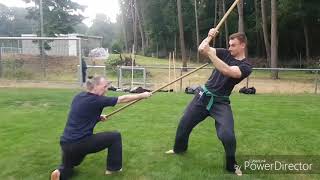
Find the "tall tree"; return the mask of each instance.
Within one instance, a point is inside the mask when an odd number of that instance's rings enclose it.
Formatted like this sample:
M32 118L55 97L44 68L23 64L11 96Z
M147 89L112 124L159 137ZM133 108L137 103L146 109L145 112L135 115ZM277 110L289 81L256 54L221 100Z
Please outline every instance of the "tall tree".
M278 58L278 32L277 25L278 27L277 14L277 1L275 0L271 0L271 68L277 68ZM274 79L278 79L278 71L274 70L273 72L272 70L272 78Z
M125 52L129 52L129 49L132 49L129 47L131 44L132 36L131 19L132 15L130 7L131 7L130 2L132 0L119 0L119 4L121 13L122 30L123 35L120 37L124 37L123 42L124 40Z
M279 21L278 25L279 41L279 57L284 57L283 60L291 59L302 52L311 56L319 54L315 47L320 38L317 32L320 31L319 22L320 0L310 0L306 1L300 0L277 0L278 6ZM150 55L156 51L158 46L160 58L168 55L167 51L173 51L175 42L175 35L177 38L177 43L181 42L179 38L179 30L177 1L167 0L159 0L155 1L145 0L138 0L138 12L142 14L137 17L138 35L138 49L142 48L140 24L139 16L145 33L146 51L146 55ZM270 18L271 11L270 9L271 1L261 0L256 0L246 1L242 0L243 4L239 4L240 14L232 13L228 18L228 31L235 32L239 29L243 29L241 23L244 27L250 44L250 54L257 54L255 55L267 54L267 67L270 67L271 52L270 47ZM213 22L221 18L221 11L223 15L223 1L227 8L234 1L220 0L211 1L207 0L196 0L197 4L197 10L199 34L200 39L206 36L209 29L213 26ZM189 21L183 24L183 28L185 48L194 47L197 39L196 26L195 0L188 0L182 1L180 0L182 8L181 10L182 18ZM133 32L132 16L130 8L130 0L120 0L125 8L121 8L124 19L129 45L133 42ZM221 34L217 42L223 43L228 40L223 38L227 28L220 29ZM242 22L241 17L245 17ZM198 53L195 50L193 54ZM215 7L218 9L214 11ZM290 28L289 32L286 30Z
M214 3L214 27L216 27L218 23L219 14L218 11L218 1L220 0L215 0ZM217 38L213 38L212 42L213 46L213 48L216 44L216 42Z
M238 13L239 17L238 22L238 32L244 32L244 9L243 11L244 7L243 0L240 0L238 4L237 5Z
M138 44L137 43L137 24L136 20L137 18L136 14L137 16L135 9L135 0L132 0L130 1L131 5L130 3L131 7L130 6L131 10L132 17L133 37L134 39L133 44L133 48L132 50L135 55L137 48Z
M228 40L229 38L229 34L228 23L227 18L224 23L225 29L225 39L226 47L227 49L229 45L228 41L230 40ZM225 0L222 0L223 12L224 15L226 12L226 4Z
M198 18L197 4L197 0L194 0L195 12L196 27L196 42L198 48L199 45L199 33ZM197 61L199 64L199 53L197 50Z
M259 0L254 0L254 6L255 22L255 29L254 27L256 34L255 33L256 37L256 56L260 55L261 53L261 44L260 40L261 40L260 36L261 32L260 29L261 31L260 25L261 27L260 23L261 23L260 19L261 13L260 14Z
M76 24L78 25L74 26L75 33L84 34L86 34L89 29L87 25L83 23L79 23L81 24Z
M125 48L125 52L128 52L128 46L127 35L126 26L124 18L124 16L121 12L121 18L122 28L124 40Z
M60 1L52 0L44 0L43 3L43 11L44 29L44 33L48 36L55 36L58 34L66 34L74 32L74 28L77 24L81 23L84 18L78 11L84 11L85 7L75 2L68 0L58 0ZM23 0L28 3L32 1L36 3L34 7L28 7L28 14L27 18L32 19L38 22L40 21L39 10L39 0ZM39 29L36 34L40 34L40 27Z
M271 50L269 38L268 23L267 17L266 4L266 0L261 0L261 7L262 21L262 25L264 40L266 52L267 58L267 62L268 66L270 66L271 56Z
M105 48L111 48L112 44L115 40L116 35L115 37L116 31L115 24L111 22L110 18L103 14L100 13L96 15L96 16L91 27L89 28L88 33L89 35L102 36L103 38L102 46Z
M309 28L312 26L316 26L318 20L320 16L319 5L320 7L320 2L315 0L310 0L306 1L300 0L284 0L279 2L279 8L280 14L282 21L284 21L286 26L293 23L298 23L302 25L301 28L295 28L299 33L300 34L304 33L304 48L300 47L298 51L300 51L299 53L305 49L305 55L307 60L309 60L311 55L310 54L310 43L311 41L310 36L310 32L312 32L313 31Z
M36 22L32 21L34 20L29 20L25 18L28 12L25 8L11 7L7 7L4 5L0 4L0 35L3 36L19 36L22 34L28 34L33 33L33 31L35 27Z
M139 24L139 28L141 39L141 46L142 54L145 55L145 34L144 30L143 25L141 14L142 12L139 5L137 0L135 0L135 10L137 18L138 24Z
M181 6L181 0L177 0L178 19L179 25L179 30L180 42L180 46L182 59L183 67L187 67L187 62L185 48L184 31L183 20ZM184 69L184 71L187 71L187 69Z

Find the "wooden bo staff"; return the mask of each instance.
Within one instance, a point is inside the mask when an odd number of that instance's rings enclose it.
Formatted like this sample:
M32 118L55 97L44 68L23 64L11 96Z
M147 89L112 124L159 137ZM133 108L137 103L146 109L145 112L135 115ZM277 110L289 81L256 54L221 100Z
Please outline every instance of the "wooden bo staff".
M164 85L157 89L151 92L153 94L170 85L182 79L187 76L188 76L193 73L207 66L210 63L206 63L201 66L178 78L165 85ZM218 31L222 25L234 8L240 0L235 0L234 2L225 14L218 24L215 28ZM142 99L138 99L138 100L133 101L112 112L111 113L106 115L106 117L109 117L132 105L141 100ZM208 38L209 42L214 38L210 36L206 37Z

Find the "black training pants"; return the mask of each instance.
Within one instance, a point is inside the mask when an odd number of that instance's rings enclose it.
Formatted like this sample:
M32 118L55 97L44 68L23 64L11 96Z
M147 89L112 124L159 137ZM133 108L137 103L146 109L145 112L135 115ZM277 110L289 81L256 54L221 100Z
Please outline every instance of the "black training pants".
M235 161L236 141L234 131L234 121L232 112L229 101L225 101L222 99L217 98L209 112L206 108L210 98L204 94L202 96L198 93L203 89L199 88L195 91L196 95L186 109L177 129L174 147L174 153L181 153L186 151L188 147L189 136L193 128L207 117L210 116L215 119L215 125L218 138L220 139L224 147L228 164L232 164L236 162Z
M101 133L93 134L93 135L85 138L77 142L73 143L61 143L62 155L62 163L59 168L60 174L60 179L63 180L68 179L72 175L73 167L78 166L82 162L86 155L91 153L95 153L108 148L108 155L106 159L106 163L107 165L106 169L112 171L118 170L122 168L122 147L121 134L118 132L103 132Z

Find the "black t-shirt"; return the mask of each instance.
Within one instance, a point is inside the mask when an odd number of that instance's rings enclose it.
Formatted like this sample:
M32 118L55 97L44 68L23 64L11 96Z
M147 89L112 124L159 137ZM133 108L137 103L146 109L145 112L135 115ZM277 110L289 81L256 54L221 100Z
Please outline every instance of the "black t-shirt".
M225 76L220 72L217 69L213 70L212 74L211 75L205 85L209 91L218 95L223 96L229 96L231 93L235 85L242 81L244 79L249 76L252 71L252 67L248 62L246 58L242 60L241 61L236 59L232 56L228 50L220 48L217 48L216 51L217 56L223 61L230 66L238 66L240 70L242 75L239 79Z
M59 140L63 143L72 143L84 138L93 134L93 130L95 126L100 120L100 116L102 112L104 107L117 105L118 97L111 97L101 96L87 92L82 92L75 96L72 102L68 118L63 134Z

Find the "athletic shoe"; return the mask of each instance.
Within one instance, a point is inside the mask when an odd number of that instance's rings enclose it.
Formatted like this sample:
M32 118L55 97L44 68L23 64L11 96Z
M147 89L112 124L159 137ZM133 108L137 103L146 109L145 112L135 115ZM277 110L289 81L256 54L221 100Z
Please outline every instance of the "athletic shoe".
M114 171L107 170L105 171L105 175L109 175L120 172L122 171L122 167L121 169Z
M238 176L242 176L242 174L241 167L239 165L235 164L234 164L233 168L229 169L228 167L227 170L228 171L234 173Z
M49 179L54 180L59 180L60 178L60 171L58 169L54 170L51 174L51 178Z
M174 150L172 149L165 152L167 154L175 154Z

